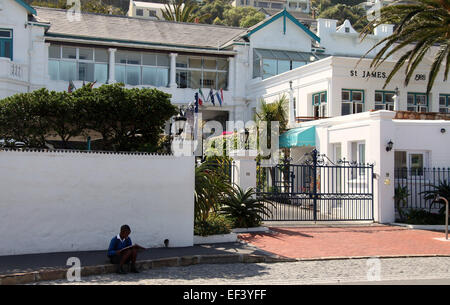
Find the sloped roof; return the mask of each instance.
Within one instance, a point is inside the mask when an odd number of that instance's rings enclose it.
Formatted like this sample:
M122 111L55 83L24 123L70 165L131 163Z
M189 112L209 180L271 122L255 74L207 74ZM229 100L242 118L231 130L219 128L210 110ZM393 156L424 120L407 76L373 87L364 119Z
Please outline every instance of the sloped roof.
M249 37L254 33L276 20L282 17L284 21L287 19L291 20L294 24L301 28L307 35L311 37L311 39L320 42L320 38L314 33L308 29L309 28L300 22L285 9L281 11L270 17L265 19L253 26L247 29L247 32L243 35L241 36L249 38L247 37Z
M75 19L69 21L66 15L66 10L36 7L40 21L48 21L51 25L46 35L53 37L66 37L95 40L110 41L116 42L189 47L205 49L218 49L226 43L247 31L241 28L202 24L174 22L168 21L137 18L123 16L107 15L88 13L82 13L79 22Z
M22 0L15 0L15 2L16 2L22 6L27 10L29 14L33 14L36 15L36 10L28 4Z

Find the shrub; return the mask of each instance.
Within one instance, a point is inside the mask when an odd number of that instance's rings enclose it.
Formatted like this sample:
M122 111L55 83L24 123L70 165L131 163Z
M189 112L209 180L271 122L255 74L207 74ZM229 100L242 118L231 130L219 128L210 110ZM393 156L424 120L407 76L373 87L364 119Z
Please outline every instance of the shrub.
M434 201L437 196L439 196L445 198L450 201L450 183L448 183L445 179L444 181L440 181L439 184L435 185L430 185L431 189L422 192L419 194L424 194L424 199L427 200L431 200L430 208L430 212L434 204L438 204L442 205L439 211L440 214L444 215L445 213L445 204L444 200Z
M196 221L194 225L194 235L205 236L219 234L227 234L231 232L231 228L232 224L225 216L221 215L213 214L213 213L205 220Z
M263 215L270 216L271 212L265 204L273 205L272 203L264 199L256 198L256 194L253 188L250 188L244 191L238 186L235 187L228 190L222 202L221 213L233 222L233 227L256 227L260 225L263 219Z
M405 222L409 224L428 225L441 225L445 224L445 216L441 214L432 213L428 211L420 209L413 209L409 211L408 211Z

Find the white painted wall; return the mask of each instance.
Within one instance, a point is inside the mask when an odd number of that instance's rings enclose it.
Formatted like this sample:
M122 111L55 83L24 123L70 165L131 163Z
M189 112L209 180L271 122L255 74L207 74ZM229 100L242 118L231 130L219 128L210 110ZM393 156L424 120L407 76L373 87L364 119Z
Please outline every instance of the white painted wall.
M170 239L170 247L193 246L194 182L194 157L182 157L147 155L134 155L63 152L19 152L1 151L0 156L0 170L3 178L0 184L0 238L3 242L0 248L0 255L6 255L68 251L106 250L112 237L118 234L121 225L128 224L132 230L131 237L134 242L146 247L161 247L165 239Z
M429 159L425 161L428 167L450 167L450 121L436 120L394 120L395 113L391 111L376 111L338 117L300 124L303 127L316 125L316 147L320 153L325 153L333 160L333 145L339 143L342 149L342 156L348 160L353 160L351 153L351 143L362 141L367 145L365 150L366 162L374 164L375 179L374 184L374 220L383 224L395 221L394 199L393 201L395 183L394 178L394 150L428 152ZM394 143L393 150L388 152L384 149L390 140ZM447 131L444 133L440 132L443 127Z

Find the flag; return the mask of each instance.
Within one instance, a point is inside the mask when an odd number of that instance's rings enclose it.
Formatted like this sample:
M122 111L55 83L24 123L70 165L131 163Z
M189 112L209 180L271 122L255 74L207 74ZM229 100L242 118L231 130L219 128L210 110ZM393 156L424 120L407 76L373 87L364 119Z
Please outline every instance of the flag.
M222 103L224 101L223 94L223 90L224 89L220 88L220 92Z
M213 91L211 88L209 94L211 102L215 107L214 96Z
M215 92L217 93L215 94L220 105L221 107L222 105L222 100L220 95L219 92Z
M69 81L68 92L70 93L75 89L76 89L72 80Z
M95 80L94 82L93 82L89 84L89 87L91 90L96 82Z
M198 93L195 93L195 113L198 113L199 99Z
M205 101L206 100L202 91L200 87L199 90L201 97L202 101Z

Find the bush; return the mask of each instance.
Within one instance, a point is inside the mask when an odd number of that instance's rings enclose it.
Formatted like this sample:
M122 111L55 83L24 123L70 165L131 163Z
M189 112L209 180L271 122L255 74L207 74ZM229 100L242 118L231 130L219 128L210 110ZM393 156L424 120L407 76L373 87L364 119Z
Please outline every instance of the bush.
M256 194L254 189L250 188L244 191L238 186L234 188L230 189L226 194L222 202L221 213L233 222L233 227L238 228L256 227L261 225L263 219L263 215L270 216L271 212L265 204L272 205L272 203L264 199L256 198Z
M29 93L17 94L0 100L0 139L24 142L27 147L42 148L48 143L47 139L54 137L62 142L62 148L69 148L69 141L76 137L87 136L91 131L102 135L100 149L107 150L134 151L138 150L157 151L160 137L163 132L166 121L176 114L176 106L170 103L170 95L156 89L142 88L126 89L123 84L103 85L97 88L92 88L92 84L88 84L70 93L50 91L46 89L40 89Z
M220 234L227 234L231 232L231 228L232 224L225 216L221 215L214 214L210 214L208 218L204 221L196 221L194 225L194 235L203 236L213 235Z
M405 222L409 224L426 225L444 225L445 223L445 215L441 214L432 213L428 211L419 209L412 209L407 213Z

